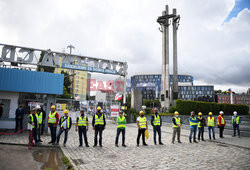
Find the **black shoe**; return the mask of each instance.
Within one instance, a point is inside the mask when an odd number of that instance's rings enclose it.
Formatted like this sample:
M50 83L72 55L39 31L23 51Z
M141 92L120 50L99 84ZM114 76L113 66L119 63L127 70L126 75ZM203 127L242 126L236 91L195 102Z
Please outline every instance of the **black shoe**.
M49 142L47 143L50 144L53 142L51 141Z
M235 137L235 135L232 135L232 137Z
M52 145L56 145L56 143L52 143Z
M178 141L178 143L183 143L180 141Z
M118 144L115 144L116 147L119 147Z
M139 147L139 144L137 144L137 147Z
M213 140L216 140L214 137Z
M163 143L159 143L161 145L165 145Z
M89 145L86 145L86 147L89 147Z
M189 141L189 143L192 143L192 141Z
M155 142L154 145L157 145Z
M92 146L94 147L98 146L96 145L96 144Z
M103 147L101 143L99 146L102 147Z
M79 145L79 147L82 147L82 145Z
M237 137L240 138L240 136Z
M205 140L203 139L201 140L205 142Z
M142 145L147 146L148 146L146 143Z
M174 144L174 141L172 141L172 144Z
M196 141L194 141L194 143L199 143Z
M40 142L44 142L42 140L38 140Z
M128 147L124 144L121 146L126 147Z

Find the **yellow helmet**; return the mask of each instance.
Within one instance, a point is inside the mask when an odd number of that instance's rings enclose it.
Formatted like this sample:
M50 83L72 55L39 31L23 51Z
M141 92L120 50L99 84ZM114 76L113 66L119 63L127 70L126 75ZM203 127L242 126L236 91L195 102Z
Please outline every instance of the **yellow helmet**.
M200 112L197 114L200 116L203 114Z
M213 115L213 113L211 112L209 112L209 115Z
M101 107L99 106L98 105L97 110L101 110Z
M55 105L53 105L52 104L51 109L55 109Z
M64 113L69 113L69 111L68 110L64 110Z
M139 113L139 114L143 114L145 112L141 110Z
M174 113L175 115L179 114L178 111L175 111Z

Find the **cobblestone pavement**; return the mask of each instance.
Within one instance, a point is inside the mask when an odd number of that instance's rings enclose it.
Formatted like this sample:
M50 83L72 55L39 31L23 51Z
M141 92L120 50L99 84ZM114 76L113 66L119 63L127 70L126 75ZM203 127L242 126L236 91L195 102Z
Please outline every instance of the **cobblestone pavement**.
M212 141L200 142L197 144L188 144L188 138L189 130L182 129L181 134L182 134L181 138L182 144L177 143L173 144L171 143L172 129L170 124L164 124L162 131L162 140L165 145L162 146L153 144L153 134L151 126L149 126L149 139L146 141L149 146L136 147L137 128L135 123L128 124L126 130L126 148L121 147L121 134L119 141L119 147L114 146L116 131L116 125L109 120L103 134L103 147L97 147L93 148L93 138L94 132L91 128L88 132L88 139L90 147L88 148L84 147L78 148L79 141L77 132L72 129L69 134L69 138L67 144L67 148L60 145L65 155L74 163L75 169L202 169L249 169L250 165L250 153L249 142L250 138L234 138L227 136L223 139L216 139L216 142ZM17 134L19 135L7 136L4 135L0 136L0 143L6 143L27 144L27 133ZM47 144L46 143L50 140L50 136L43 136L42 139L45 146L52 146ZM63 134L61 137L61 144L63 141ZM205 138L207 139L207 133L205 133ZM244 147L240 146L245 143ZM225 142L229 140L230 142Z

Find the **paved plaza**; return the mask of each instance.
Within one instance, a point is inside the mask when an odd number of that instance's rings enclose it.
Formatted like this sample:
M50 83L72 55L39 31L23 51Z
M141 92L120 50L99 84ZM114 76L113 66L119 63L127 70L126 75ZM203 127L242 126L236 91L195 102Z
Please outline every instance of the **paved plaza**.
M230 136L226 135L224 139L216 139L216 141L209 141L189 144L188 139L189 129L182 129L181 134L181 138L182 144L177 143L173 144L171 143L172 131L171 125L164 123L162 129L162 140L165 145L162 146L153 144L153 136L152 127L149 128L149 139L146 141L149 146L136 147L137 127L135 123L128 124L126 130L126 148L121 146L121 136L120 134L119 147L115 147L116 124L109 120L103 134L103 147L97 147L93 148L93 139L94 131L90 127L88 134L89 148L84 147L78 148L79 144L78 133L74 131L74 127L70 130L67 147L63 147L62 144L64 135L61 136L60 146L66 156L71 160L75 167L75 169L249 169L250 165L250 138L233 138ZM27 132L16 135L9 136L3 135L0 136L0 143L28 144ZM43 136L42 139L45 146L51 146L46 143L50 140L50 136ZM207 140L207 133L205 133L205 137ZM217 133L215 137L219 137Z

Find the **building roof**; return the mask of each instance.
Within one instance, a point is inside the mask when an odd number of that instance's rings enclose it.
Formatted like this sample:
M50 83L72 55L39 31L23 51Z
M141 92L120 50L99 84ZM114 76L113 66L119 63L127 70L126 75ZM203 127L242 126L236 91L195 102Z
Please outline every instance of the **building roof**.
M0 69L0 91L22 92L36 93L47 94L57 94L59 95L63 93L63 87L64 75L44 72L30 71L17 69L1 68Z

